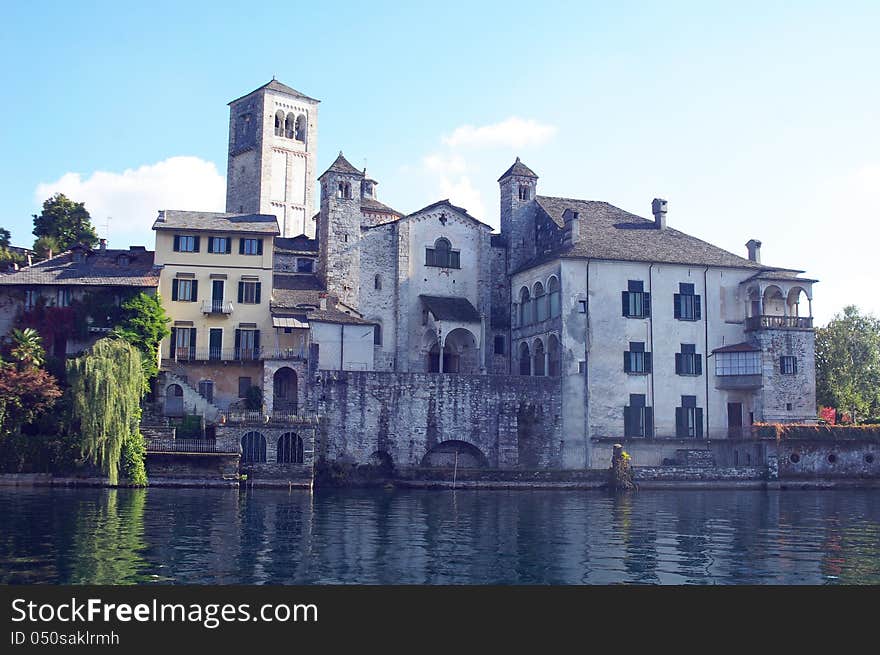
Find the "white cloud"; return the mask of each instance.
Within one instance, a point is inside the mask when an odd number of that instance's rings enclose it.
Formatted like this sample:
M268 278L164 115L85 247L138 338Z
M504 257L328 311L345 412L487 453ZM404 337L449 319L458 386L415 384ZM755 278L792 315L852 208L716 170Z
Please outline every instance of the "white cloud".
M497 123L476 127L472 125L464 125L457 128L448 136L443 137L443 142L452 148L461 147L501 147L519 148L544 144L554 136L557 130L555 126L540 123L533 119L524 119L517 117L511 117Z
M426 169L431 172L449 175L463 174L469 169L465 160L461 155L455 154L446 155L438 153L428 154L422 161Z
M225 179L218 171L214 163L191 156L176 156L156 163L118 172L97 171L87 176L72 172L62 175L57 181L38 184L34 197L39 207L46 198L60 191L75 201L84 203L100 236L108 236L109 247L123 248L129 245L145 245L150 249L155 241L151 228L159 209L183 209L201 211L223 211L225 204ZM109 233L105 234L108 216L112 217L109 224Z
M474 187L469 177L465 176L461 176L455 179L444 178L440 180L440 188L443 196L448 198L455 205L466 209L472 215L484 220L486 215L486 209L480 191Z

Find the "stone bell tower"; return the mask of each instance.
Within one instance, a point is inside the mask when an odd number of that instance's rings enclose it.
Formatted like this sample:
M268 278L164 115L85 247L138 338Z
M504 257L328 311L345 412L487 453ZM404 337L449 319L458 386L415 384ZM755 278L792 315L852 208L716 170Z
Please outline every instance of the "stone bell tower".
M312 238L315 234L314 203L318 107L319 102L274 79L270 82L229 104L230 110L226 211L232 213L252 213L271 214L277 217L282 238L304 234Z

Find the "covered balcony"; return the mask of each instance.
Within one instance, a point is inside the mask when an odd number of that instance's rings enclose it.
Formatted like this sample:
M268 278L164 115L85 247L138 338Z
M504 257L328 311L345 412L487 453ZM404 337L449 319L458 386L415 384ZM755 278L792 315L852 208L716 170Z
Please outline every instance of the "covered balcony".
M756 345L749 343L740 343L714 349L711 356L715 361L715 389L734 390L754 390L762 387L762 372L761 349Z
M765 273L763 278L753 280L747 291L747 316L745 322L745 331L752 331L773 329L794 330L809 330L813 328L811 285L815 280L800 279L796 277L773 277Z

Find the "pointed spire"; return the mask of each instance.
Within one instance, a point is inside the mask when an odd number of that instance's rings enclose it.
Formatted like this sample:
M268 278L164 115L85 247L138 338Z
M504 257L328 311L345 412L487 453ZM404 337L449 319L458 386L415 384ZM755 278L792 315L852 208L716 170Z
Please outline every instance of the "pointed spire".
M347 161L340 149L338 157L336 159L331 165L320 177L320 179L330 172L340 173L354 176L362 178L364 174Z
M504 179L510 176L517 176L538 179L538 177L529 167L522 163L518 155L514 163L498 180L500 182Z

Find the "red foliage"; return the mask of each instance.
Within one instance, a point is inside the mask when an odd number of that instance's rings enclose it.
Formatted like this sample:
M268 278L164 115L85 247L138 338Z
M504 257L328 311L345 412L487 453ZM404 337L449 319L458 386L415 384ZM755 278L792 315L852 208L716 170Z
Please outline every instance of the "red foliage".
M42 369L27 367L20 370L12 364L0 364L0 435L15 432L23 425L32 421L43 412L52 407L56 401L62 394L54 377Z
M819 417L823 420L829 425L835 425L836 421L836 415L837 413L835 409L831 407L820 407L819 413Z

